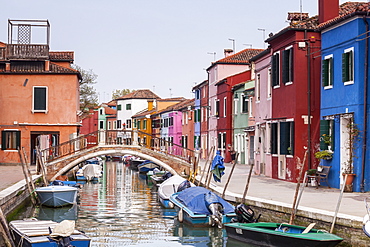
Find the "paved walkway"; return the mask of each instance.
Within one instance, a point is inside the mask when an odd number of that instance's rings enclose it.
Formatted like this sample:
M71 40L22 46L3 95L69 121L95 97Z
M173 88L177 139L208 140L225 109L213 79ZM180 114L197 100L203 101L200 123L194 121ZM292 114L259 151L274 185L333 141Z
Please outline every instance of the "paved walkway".
M24 175L22 170L22 166L20 165L13 166L9 165L4 165L6 166L0 166L0 191L5 189L24 179Z
M252 174L246 199L258 200L273 203L277 205L281 204L287 206L292 207L297 184L257 175ZM317 189L309 185L310 186L304 188L299 205L299 209L308 211L317 212L328 215L332 217L337 207L338 200L340 196L340 190L321 186ZM363 216L367 213L364 200L366 197L370 206L370 192L365 193L344 193L342 199L339 210L338 216L344 217L362 221ZM242 164L237 164L228 185L226 195L234 194L235 193L237 197L242 198L249 174L250 166ZM226 163L225 175L221 178L221 183L216 183L212 177L210 188L222 194L223 190L233 165ZM199 166L204 167L204 160ZM200 180L200 174L196 179ZM202 181L206 180L204 176Z

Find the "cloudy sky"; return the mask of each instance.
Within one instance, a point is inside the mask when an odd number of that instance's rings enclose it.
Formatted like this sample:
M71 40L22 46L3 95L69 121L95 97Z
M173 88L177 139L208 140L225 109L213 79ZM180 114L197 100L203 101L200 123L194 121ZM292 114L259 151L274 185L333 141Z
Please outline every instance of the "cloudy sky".
M225 48L235 48L236 52L246 48L265 48L264 39L270 33L276 33L287 25L287 12L307 12L312 16L318 13L317 0L153 0L66 0L62 1L48 0L13 0L4 2L1 6L0 23L0 41L8 42L8 19L48 19L51 26L51 34L50 47L52 51L75 51L75 63L86 70L91 70L98 75L98 83L94 85L100 97L100 102L110 101L112 92L117 89L150 89L163 98L182 96L188 98L192 97L191 89L194 85L207 79L206 70L214 59L221 59Z

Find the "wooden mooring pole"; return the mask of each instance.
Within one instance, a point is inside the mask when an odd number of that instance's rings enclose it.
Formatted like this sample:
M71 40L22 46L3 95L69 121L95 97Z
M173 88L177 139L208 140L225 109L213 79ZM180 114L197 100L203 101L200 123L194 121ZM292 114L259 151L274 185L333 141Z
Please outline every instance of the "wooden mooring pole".
M244 204L246 199L245 198L247 194L248 188L249 190L249 185L251 177L253 170L254 163L253 162L250 166L250 169L246 184L242 199L242 203Z
M225 184L224 189L222 194L222 198L224 198L226 190L230 181L232 175L234 171L234 169L238 159L239 153L236 153L236 155L235 160L233 164L229 175L226 183Z
M12 239L12 237L9 230L6 219L0 206L0 233L2 236L5 242L5 245L8 247L15 247L15 245Z
M209 161L209 157L213 154L214 146L212 146L210 151L209 152L207 157L206 158L206 162L203 169L201 177L198 183L198 187L200 185L203 179L205 173L207 169L207 166Z
M20 148L18 146L18 153L20 158L20 162L22 166L22 168L24 175L26 184L31 200L34 206L36 203L36 201L34 197L33 196L33 191L31 186L32 180L33 179L28 176L26 165L24 162Z

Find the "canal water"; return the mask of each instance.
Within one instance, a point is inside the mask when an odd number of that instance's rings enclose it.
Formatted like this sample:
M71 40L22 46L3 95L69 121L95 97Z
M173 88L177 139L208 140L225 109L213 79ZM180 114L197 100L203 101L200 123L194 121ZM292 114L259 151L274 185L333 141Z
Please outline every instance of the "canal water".
M195 228L177 221L175 209L163 209L158 201L155 188L146 181L146 177L118 162L105 162L103 176L98 183L85 183L80 191L78 205L60 208L49 208L45 207L29 208L15 218L21 219L27 217L33 217L44 220L52 220L60 222L65 219L76 220L76 228L83 231L92 238L91 246L162 246L210 246L214 247L233 246L251 246L228 238L225 229L211 228Z

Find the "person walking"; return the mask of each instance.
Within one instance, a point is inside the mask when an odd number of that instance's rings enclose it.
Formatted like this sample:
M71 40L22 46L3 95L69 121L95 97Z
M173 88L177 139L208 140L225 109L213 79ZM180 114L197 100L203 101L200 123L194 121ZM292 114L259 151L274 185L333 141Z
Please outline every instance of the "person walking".
M228 150L230 154L231 158L231 164L234 164L235 162L236 153L232 145L230 144L228 144Z

